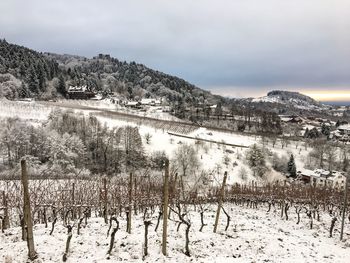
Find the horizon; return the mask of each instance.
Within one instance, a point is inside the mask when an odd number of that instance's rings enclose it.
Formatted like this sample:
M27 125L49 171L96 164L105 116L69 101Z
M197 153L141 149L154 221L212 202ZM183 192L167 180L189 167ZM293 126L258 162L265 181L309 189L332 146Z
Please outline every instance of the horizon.
M159 71L176 76L212 93L232 97L263 97L271 90L283 90L299 92L320 101L329 101L333 102L350 101L350 52L348 28L350 27L350 20L345 18L350 16L350 2L343 0L335 1L327 0L306 2L301 0L285 3L274 0L261 1L253 0L254 4L241 0L236 1L220 0L215 5L209 0L193 3L182 0L174 2L131 0L127 2L106 0L102 1L77 1L43 2L36 0L29 3L18 0L5 0L0 3L3 14L0 18L1 36L9 42L28 47L37 51L91 57L101 53L108 54L121 60L138 62ZM33 12L26 12L29 8Z

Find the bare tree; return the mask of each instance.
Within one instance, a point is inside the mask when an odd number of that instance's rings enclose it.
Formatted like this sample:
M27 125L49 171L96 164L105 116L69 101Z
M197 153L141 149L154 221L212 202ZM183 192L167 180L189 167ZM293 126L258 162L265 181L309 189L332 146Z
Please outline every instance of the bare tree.
M183 196L183 199L185 196L184 177L188 176L190 173L195 171L199 165L199 160L196 152L193 146L188 144L183 144L179 146L175 152L174 161L174 165L178 167L179 171L182 173L180 179Z
M338 153L337 152L338 148L334 145L333 144L329 144L328 147L325 148L325 156L327 160L328 164L328 170L331 171L333 170L333 167L335 162L337 158Z
M310 156L316 159L320 168L324 168L324 162L327 145L325 139L318 139L314 141L312 145L313 146L313 150L310 154Z

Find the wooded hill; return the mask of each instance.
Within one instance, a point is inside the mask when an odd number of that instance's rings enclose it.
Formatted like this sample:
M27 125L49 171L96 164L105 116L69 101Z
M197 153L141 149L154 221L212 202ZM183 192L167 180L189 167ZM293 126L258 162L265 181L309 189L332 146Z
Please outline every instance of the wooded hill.
M24 47L8 43L6 40L0 40L0 97L5 97L9 99L13 99L19 97L26 97L37 96L47 92L49 83L53 78L58 77L61 72L58 67L58 63L53 60L48 58L40 53Z
M216 96L195 86L180 78L169 75L149 68L142 64L138 64L134 62L129 62L121 61L108 55L100 54L98 56L91 58L69 55L61 55L49 53L40 53L22 46L8 43L6 40L0 40L0 96L10 99L14 99L20 97L37 97L43 99L47 99L65 95L66 90L69 85L76 86L86 85L90 90L106 94L112 92L117 93L128 99L139 99L143 97L166 97L170 102L182 101L189 104L204 103L214 103L220 99L220 96Z

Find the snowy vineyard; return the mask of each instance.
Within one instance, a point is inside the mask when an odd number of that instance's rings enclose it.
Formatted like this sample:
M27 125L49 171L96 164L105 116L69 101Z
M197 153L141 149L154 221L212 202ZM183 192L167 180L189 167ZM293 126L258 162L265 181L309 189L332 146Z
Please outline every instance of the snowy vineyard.
M203 188L184 192L176 174L170 173L167 184L162 174L131 174L124 177L59 180L29 180L30 209L33 226L33 238L38 262L102 262L106 261L151 262L161 261L182 262L262 262L345 262L350 255L350 219L349 206L345 211L345 225L343 242L339 241L341 220L343 211L343 192L328 188L278 183L257 186L257 184L225 186L225 179L221 186ZM1 201L1 209L0 260L7 262L24 262L27 257L28 228L24 214L24 186L20 180L0 181ZM162 244L164 236L164 208L165 196L168 196L166 242L167 249L166 257L162 255ZM164 185L168 185L167 192L163 190Z

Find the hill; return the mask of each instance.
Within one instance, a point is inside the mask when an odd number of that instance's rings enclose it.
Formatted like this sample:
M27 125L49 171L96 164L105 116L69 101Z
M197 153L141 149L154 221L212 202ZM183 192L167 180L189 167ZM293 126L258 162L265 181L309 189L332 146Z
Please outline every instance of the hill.
M210 101L216 101L219 97L213 95L209 92L201 89L190 83L180 78L155 70L149 68L142 64L131 62L120 61L116 58L114 58L107 54L100 54L90 59L84 57L68 55L63 55L48 53L44 55L49 59L52 59L58 62L60 67L65 73L66 80L69 85L77 86L82 85L86 85L93 90L107 93L114 92L128 99L133 99L137 100L144 97L164 97L171 101L183 100L187 103L191 103Z
M306 116L316 116L321 117L330 115L329 111L332 107L318 102L312 98L298 92L285 91L281 90L272 90L265 96L257 98L253 98L233 99L232 103L241 107L248 107L254 110L272 112L279 114L301 115Z
M105 94L113 92L128 99L139 99L143 97L166 97L170 102L182 101L189 104L209 102L207 103L213 103L221 98L213 95L209 92L201 89L180 78L166 74L162 72L148 68L145 65L132 62L121 61L108 55L102 54L92 58L70 55L62 55L50 53L40 53L25 47L9 43L5 40L0 40L0 97L5 97L10 99L14 99L20 97L37 97L43 99L53 98L59 96L64 96L66 89L69 85L75 86L86 85L91 90Z
M326 106L318 102L310 97L305 95L298 92L285 91L279 90L275 90L268 93L267 96L255 99L253 99L253 102L266 102L283 104L289 106L290 106L301 109L324 109Z

